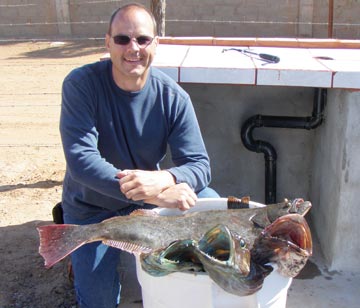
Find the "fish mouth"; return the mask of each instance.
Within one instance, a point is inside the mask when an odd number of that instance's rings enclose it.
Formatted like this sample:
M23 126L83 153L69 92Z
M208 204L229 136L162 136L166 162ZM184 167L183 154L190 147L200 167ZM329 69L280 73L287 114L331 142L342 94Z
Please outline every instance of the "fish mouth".
M166 275L175 272L197 272L204 271L201 263L196 255L194 251L196 244L194 240L186 239L188 240L179 240L174 242L164 249L160 249L156 251L146 254L140 255L140 258L142 269L151 275L157 277Z
M287 214L277 219L263 230L261 234L255 241L251 253L252 261L262 265L269 263L276 263L278 267L278 271L283 275L289 277L295 277L302 269L305 265L308 259L312 254L312 242L311 231L304 217L298 214Z
M247 244L243 238L234 232L230 231L225 225L218 225L207 232L200 240L195 250L205 270L213 281L220 287L229 293L242 296L246 296L254 293L259 290L262 286L264 278L272 271L272 267L259 265L255 263L251 262L251 255Z
M250 271L250 253L246 241L237 234L231 231L224 225L218 225L211 229L199 240L196 251L197 254L204 267L208 272L213 270L231 271L235 271L244 276L248 275Z
M217 225L204 234L198 242L190 239L180 240L174 242L164 249L160 249L147 254L142 254L140 257L142 268L148 273L154 276L161 276L166 275L172 272L199 271L227 271L236 272L241 275L246 276L250 273L250 252L244 239L232 232L225 225Z
M302 215L294 214L289 214L283 216L279 218L273 223L264 229L262 233L263 236L275 238L280 241L285 242L291 247L298 250L308 256L312 255L312 243L311 232L309 227L305 219Z

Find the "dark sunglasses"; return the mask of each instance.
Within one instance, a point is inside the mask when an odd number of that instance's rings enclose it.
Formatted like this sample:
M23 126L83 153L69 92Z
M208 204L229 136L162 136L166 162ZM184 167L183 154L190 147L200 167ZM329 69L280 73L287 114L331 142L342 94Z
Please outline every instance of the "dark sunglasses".
M154 39L154 37L143 35L136 38L132 38L126 35L117 35L113 37L115 44L122 45L124 46L129 44L132 39L135 39L136 42L140 49L141 48L145 48L149 45L151 44Z

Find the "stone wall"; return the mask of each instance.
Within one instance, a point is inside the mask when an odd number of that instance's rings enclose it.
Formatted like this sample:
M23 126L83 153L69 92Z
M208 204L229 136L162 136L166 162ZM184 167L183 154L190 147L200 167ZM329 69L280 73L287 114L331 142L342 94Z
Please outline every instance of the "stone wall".
M166 0L166 29L165 34L169 36L204 36L227 37L305 37L328 38L328 0L298 0L294 1L282 0L200 0L196 1L192 0ZM101 1L85 0L0 0L0 39L41 38L50 39L67 37L72 38L102 38L106 31L109 17L116 8L131 1L121 1L105 0ZM360 26L357 20L360 7L360 1L354 0L335 0L334 5L334 17L333 38L358 39L360 35ZM150 7L150 0L138 0L138 2Z

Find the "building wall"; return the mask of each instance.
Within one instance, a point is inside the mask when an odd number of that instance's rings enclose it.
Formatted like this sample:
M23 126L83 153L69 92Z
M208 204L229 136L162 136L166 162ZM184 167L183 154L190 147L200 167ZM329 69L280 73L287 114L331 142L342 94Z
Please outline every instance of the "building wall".
M326 38L328 34L328 0L298 0L294 1L282 0L200 0L196 1L190 0L166 0L166 27L165 34L169 36L204 36L227 37L307 37ZM106 31L109 17L114 10L120 6L133 1L48 0L0 0L0 38L52 38L67 37L74 38L103 37ZM360 37L360 27L358 21L358 13L360 9L360 2L355 0L335 0L334 23L334 38L356 39ZM138 0L138 2L150 7L150 0Z
M314 140L316 147L314 153L312 170L311 199L315 205L311 212L323 252L332 270L351 270L356 272L360 271L358 259L360 252L360 229L356 227L360 218L358 197L360 184L360 162L358 154L360 150L360 132L358 128L358 119L360 112L360 92L339 90L330 90L328 102L325 112L325 122L316 132Z
M0 0L0 38L34 37L49 37L58 33L56 10L54 1L31 0L27 1L20 1Z

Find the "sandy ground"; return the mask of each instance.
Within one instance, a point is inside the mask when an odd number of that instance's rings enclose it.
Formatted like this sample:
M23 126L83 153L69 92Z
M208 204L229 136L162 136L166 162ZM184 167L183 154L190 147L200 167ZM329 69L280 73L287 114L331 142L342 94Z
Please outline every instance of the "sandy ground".
M54 307L63 308L76 307L73 287L67 278L66 262L60 262L49 270L44 269L42 257L37 253L39 243L36 226L52 223L51 209L60 200L65 166L58 129L61 83L70 70L83 64L98 60L106 51L102 41L81 41L79 42L15 42L8 43L0 42L0 176L0 301L0 308L43 308ZM357 307L360 300L359 288L360 284L360 275L356 273L348 273L329 271L321 258L319 246L315 244L315 254L299 277L294 280L289 290L287 307ZM123 277L128 281L123 286L121 307L142 307L140 290L133 272L133 267L123 265Z

